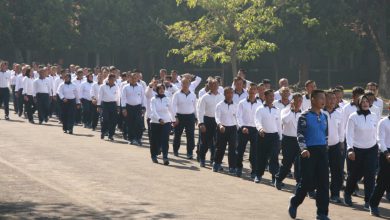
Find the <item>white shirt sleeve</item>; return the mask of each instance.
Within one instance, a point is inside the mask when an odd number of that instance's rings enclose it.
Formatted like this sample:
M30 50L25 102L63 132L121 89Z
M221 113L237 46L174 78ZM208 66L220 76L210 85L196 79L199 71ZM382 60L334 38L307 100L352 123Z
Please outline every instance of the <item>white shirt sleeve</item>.
M355 122L354 123L353 117L349 117L348 121L347 122L346 135L347 147L348 151L349 149L353 149L354 140L354 136Z

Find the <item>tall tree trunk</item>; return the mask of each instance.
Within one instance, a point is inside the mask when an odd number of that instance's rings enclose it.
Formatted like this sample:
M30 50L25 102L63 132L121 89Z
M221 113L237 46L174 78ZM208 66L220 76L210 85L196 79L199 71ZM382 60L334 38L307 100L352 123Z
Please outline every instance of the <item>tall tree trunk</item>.
M390 89L388 88L390 84L390 59L385 57L381 58L380 59L380 68L379 87L379 93L385 98L390 98Z
M101 53L97 52L95 54L95 66L100 66L100 54Z
M298 87L303 87L305 83L309 78L310 59L310 54L308 50L306 49L304 49L300 59L299 74L299 78Z
M232 49L231 56L231 64L232 68L231 71L231 75L225 75L226 78L224 79L225 85L230 85L230 81L231 83L233 79L236 74L237 74L238 70L238 66L237 47L237 43L235 43Z

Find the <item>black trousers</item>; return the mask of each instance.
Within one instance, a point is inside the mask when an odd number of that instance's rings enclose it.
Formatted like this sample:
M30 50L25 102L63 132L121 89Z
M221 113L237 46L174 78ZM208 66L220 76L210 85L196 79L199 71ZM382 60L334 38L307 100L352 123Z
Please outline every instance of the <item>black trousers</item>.
M142 119L143 121L142 112L142 106L140 105L130 106L132 105L126 105L127 114L126 121L128 136L128 140L140 140L142 139L143 129L143 124Z
M151 156L152 158L156 158L159 153L160 149L161 149L163 156L164 160L168 158L169 143L169 136L171 128L171 123L166 123L162 125L158 123L151 123L151 133L152 131L150 148Z
M212 158L214 158L215 152L215 142L217 125L214 117L210 117L204 116L203 121L204 121L204 125L206 128L206 132L202 133L200 133L200 139L201 137L199 152L199 159L204 162L208 150L210 149L211 151Z
M380 154L379 165L379 170L375 187L372 195L370 199L370 206L374 207L378 207L378 206L383 195L385 191L389 191L390 189L390 164L386 159L385 155L382 153Z
M218 143L216 147L215 159L215 163L218 164L222 164L227 145L228 145L228 160L229 168L236 168L236 160L237 162L236 155L236 147L237 127L235 126L226 126L225 128L225 132L221 133L219 129L217 129L217 135Z
M292 197L291 202L293 206L298 207L304 200L308 192L316 190L316 196L317 214L328 215L329 197L329 171L327 146L312 146L308 148L311 157L307 158L301 158L301 179L299 183L294 196Z
M261 177L265 174L264 173L265 168L269 160L269 170L273 177L274 177L279 170L279 166L278 157L280 149L279 148L279 134L277 133L265 133L264 137L261 137L258 133L258 143L256 155L256 169L255 174Z
M75 118L76 107L76 103L75 99L68 99L67 102L62 102L62 120L63 130L66 131L73 131L74 122Z
M343 181L343 172L342 168L343 158L342 151L340 148L340 143L337 144L332 146L328 146L329 169L330 168L331 179L330 188L331 196L340 196L340 191L342 187Z
M150 145L152 141L151 140L152 135L151 126L151 122L150 124L151 119L149 118L147 118L147 126L148 138Z
M187 148L187 152L188 156L193 154L193 150L195 146L194 134L195 130L195 115L193 114L177 114L177 115L179 122L178 126L175 127L174 132L173 148L174 152L178 152L179 151L181 138L184 128L186 132Z
M257 131L256 127L241 127L238 131L238 144L236 153L237 163L237 168L243 169L243 159L246 148L248 141L250 142L250 148L249 161L251 166L252 172L253 173L255 169L255 164L256 152L255 154L257 143ZM249 132L247 133L249 134L244 134L242 131L243 128L247 128Z
M92 105L92 101L85 99L81 99L82 111L82 120L84 125L90 126L92 121L91 115L92 117L91 111Z
M103 114L102 112L103 121L102 126L101 133L104 134L108 132L109 137L113 137L114 133L115 135L115 130L118 113L117 115L117 107L116 102L102 102L102 108Z
M4 108L5 116L9 116L9 105L10 93L9 88L0 88L0 106L3 105L4 105Z
M81 108L77 109L76 108L75 115L75 123L78 124L82 122L82 112L83 110L81 105Z
M58 99L54 99L54 96L50 103L50 107L49 114L51 118L53 114L53 113L58 116L57 107Z
M62 114L61 116L62 112L62 101L57 93L56 98L57 96L56 100L57 98L56 105L56 110L58 119L62 122Z
M27 100L24 100L26 112L27 114L28 119L31 123L33 120L33 114L35 113L36 109L35 103L32 95L28 95L27 98Z
M96 129L98 123L99 117L99 112L97 110L97 105L95 105L91 103L91 125L92 129Z
M49 115L50 102L49 95L48 93L37 93L36 96L37 101L38 117L40 122L41 122L48 119Z
M278 174L276 174L276 179L281 182L284 180L290 171L293 163L295 163L294 166L294 174L296 177L296 181L299 182L300 178L299 179L300 173L300 163L295 161L298 159L296 158L300 156L300 149L298 144L297 137L295 137L283 135L282 140L282 156L283 156Z
M351 164L351 169L350 174L347 179L345 190L345 194L350 195L354 192L358 181L364 176L364 183L365 199L364 197L365 202L369 202L370 197L374 189L375 185L375 179L378 157L378 146L376 145L367 149L362 149L354 147L355 156L355 160L353 161L350 160Z
M19 89L17 92L18 96L16 100L14 101L18 102L18 112L17 112L19 116L19 117L23 115L24 110L23 106L24 102L24 96L22 95L23 91L23 89Z
M18 107L19 107L16 97L16 93L17 91L15 89L15 85L11 85L11 94L12 94L11 96L14 108L15 113L18 113Z

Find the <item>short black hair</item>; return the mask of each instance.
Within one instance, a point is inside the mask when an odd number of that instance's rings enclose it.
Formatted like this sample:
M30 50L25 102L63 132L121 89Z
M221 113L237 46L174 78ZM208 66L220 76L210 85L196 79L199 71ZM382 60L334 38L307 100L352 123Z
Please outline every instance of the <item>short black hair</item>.
M273 95L274 91L275 90L269 89L268 89L264 91L264 95L266 96L272 93Z
M320 90L317 89L313 90L311 94L311 98L317 99L315 98L317 98L319 94L325 94L325 91L324 90Z
M355 86L357 87L353 87L352 91L352 95L356 97L356 96L360 96L364 94L365 92L363 88L359 86Z
M269 79L263 79L262 82L264 84L271 84L271 80Z

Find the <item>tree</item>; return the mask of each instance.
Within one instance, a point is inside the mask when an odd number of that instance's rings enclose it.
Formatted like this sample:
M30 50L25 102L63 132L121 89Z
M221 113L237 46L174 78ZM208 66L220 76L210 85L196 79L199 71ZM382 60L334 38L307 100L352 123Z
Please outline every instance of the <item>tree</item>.
M276 28L282 25L281 20L274 15L276 9L265 0L177 0L178 5L185 4L190 8L200 7L204 11L204 15L193 21L187 20L179 21L173 24L166 26L169 37L175 39L181 44L180 48L171 49L169 53L184 55L184 61L199 65L203 65L210 60L221 63L230 63L233 76L237 71L239 62L253 60L259 56L262 52L269 51L275 51L277 47L275 43L265 40L266 36L273 33Z
M368 37L373 43L379 59L379 67L380 71L379 76L379 91L381 95L387 98L390 98L390 90L387 88L390 84L390 44L387 43L390 36L390 32L388 29L388 25L390 21L390 2L386 0L377 0L373 1L365 0L360 0L358 1L348 1L349 4L354 13L350 18L349 28L361 37Z

